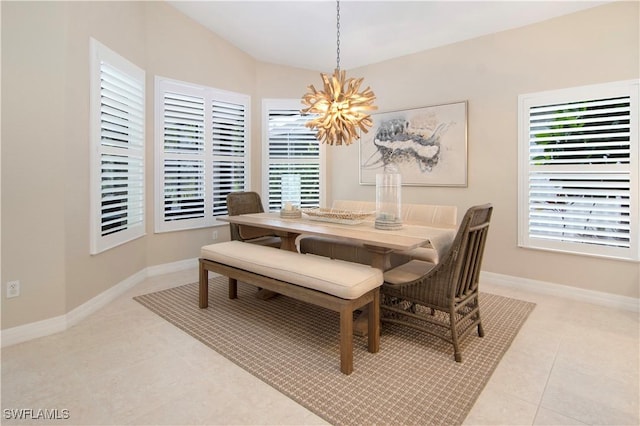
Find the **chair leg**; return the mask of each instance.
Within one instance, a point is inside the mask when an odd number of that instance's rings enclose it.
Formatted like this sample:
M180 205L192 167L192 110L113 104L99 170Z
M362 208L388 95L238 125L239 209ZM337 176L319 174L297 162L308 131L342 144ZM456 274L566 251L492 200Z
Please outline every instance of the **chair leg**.
M477 328L478 336L480 337L484 337L485 334L484 331L481 320L479 305L479 301L477 297L476 300L476 306L478 307L477 316L478 324Z
M462 362L461 353L459 347L458 334L457 325L455 319L455 310L451 309L449 312L449 318L450 326L451 330L452 342L454 349L454 358L456 362Z
M228 295L229 299L236 299L237 297L237 280L233 278L229 277L228 282Z

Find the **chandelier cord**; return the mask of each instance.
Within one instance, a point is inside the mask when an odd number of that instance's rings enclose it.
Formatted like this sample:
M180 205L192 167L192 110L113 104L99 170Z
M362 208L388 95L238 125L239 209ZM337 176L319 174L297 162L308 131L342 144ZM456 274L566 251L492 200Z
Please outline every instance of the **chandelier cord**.
M340 4L339 0L337 0L337 51L336 49L337 55L337 64L336 69L340 71Z

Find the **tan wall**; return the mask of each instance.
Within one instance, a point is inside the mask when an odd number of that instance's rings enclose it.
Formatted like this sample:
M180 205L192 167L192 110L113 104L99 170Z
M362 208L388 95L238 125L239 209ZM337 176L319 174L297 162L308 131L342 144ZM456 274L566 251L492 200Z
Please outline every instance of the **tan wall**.
M154 75L158 75L252 95L252 188L261 191L261 98L300 98L308 84L320 84L318 72L259 63L161 2L4 2L0 3L2 10L2 282L21 279L22 296L12 299L2 298L2 329L9 328L64 314L147 267L196 257L200 246L211 241L211 229L153 234L153 105ZM376 92L381 112L462 100L469 100L469 186L465 188L404 187L403 195L405 202L457 204L461 211L472 204L491 200L496 208L485 266L488 271L638 297L639 264L525 250L516 247L517 141L517 95L521 93L639 77L637 1L607 5L537 25L485 37L350 71L348 75L363 76ZM147 74L147 236L92 257L89 253L89 145L88 138L89 36L93 37L144 69ZM374 187L358 185L358 145L329 148L329 200L343 198L374 199ZM227 226L219 228L221 240L228 238Z
M2 298L2 329L8 328L64 314L147 267L197 257L201 246L212 242L211 229L154 234L153 210L154 194L154 79L157 75L252 95L255 89L256 63L252 58L179 13L163 2L2 2L2 149L2 283L19 278L22 285L22 296L12 299ZM147 86L146 168L146 236L94 256L89 255L89 40L91 36L146 71ZM219 229L220 240L228 239L228 225Z
M495 34L362 68L349 73L353 76L362 76L375 92L381 112L468 100L468 188L403 187L403 201L417 203L456 204L461 216L467 207L477 203L492 202L495 207L483 270L492 272L639 298L640 268L638 263L521 249L517 247L517 106L519 94L636 78L640 76L639 2L620 2L591 9L531 26ZM375 199L375 187L358 185L358 146L354 145L332 149L333 165L331 179L334 198Z
M2 328L65 314L65 222L64 213L65 183L64 178L65 156L65 117L64 110L66 61L58 55L65 50L66 9L57 4L13 3L2 2L2 149ZM10 280L21 280L21 297L8 300L5 297L5 283Z

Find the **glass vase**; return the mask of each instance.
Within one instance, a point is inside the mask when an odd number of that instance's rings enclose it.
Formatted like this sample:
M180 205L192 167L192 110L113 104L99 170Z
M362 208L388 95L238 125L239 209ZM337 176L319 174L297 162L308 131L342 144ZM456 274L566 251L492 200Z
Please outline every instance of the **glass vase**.
M402 228L401 203L401 175L393 169L389 170L385 169L385 172L376 175L376 211L375 228L386 230L394 230Z

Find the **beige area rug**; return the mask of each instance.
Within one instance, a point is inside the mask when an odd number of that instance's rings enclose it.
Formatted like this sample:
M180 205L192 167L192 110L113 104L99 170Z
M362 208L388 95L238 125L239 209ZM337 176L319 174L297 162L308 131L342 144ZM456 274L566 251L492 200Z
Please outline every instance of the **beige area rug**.
M377 425L445 425L462 423L500 360L535 304L486 293L481 294L480 306L486 336L480 339L474 331L462 342L463 363L454 362L452 345L433 337L398 325L383 324L379 352L375 354L367 352L365 337L354 337L354 372L347 377L339 371L339 317L337 313L280 296L264 301L255 297L256 288L242 283L238 285L238 300L227 299L227 278L219 277L210 280L209 309L198 309L198 287L195 283L136 297L138 302L332 424Z

